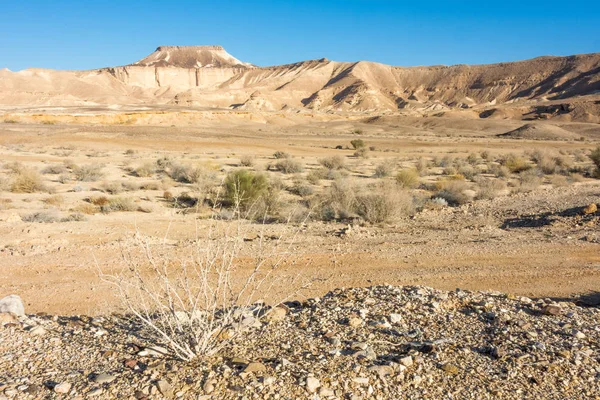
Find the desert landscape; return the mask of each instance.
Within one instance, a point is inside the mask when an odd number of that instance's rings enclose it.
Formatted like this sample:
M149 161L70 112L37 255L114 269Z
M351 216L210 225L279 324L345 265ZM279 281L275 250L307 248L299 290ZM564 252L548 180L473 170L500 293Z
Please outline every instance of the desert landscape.
M600 211L600 53L471 66L397 67L371 62L338 62L322 59L264 68L237 59L220 46L162 46L147 57L130 65L79 71L32 69L0 72L0 298L0 398L232 398L313 399L472 398L559 399L600 398Z

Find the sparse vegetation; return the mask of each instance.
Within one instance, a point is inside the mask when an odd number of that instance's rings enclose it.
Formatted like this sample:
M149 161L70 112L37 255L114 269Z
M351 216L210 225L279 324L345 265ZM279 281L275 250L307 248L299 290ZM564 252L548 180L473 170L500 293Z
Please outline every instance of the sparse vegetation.
M392 166L388 163L383 163L381 164L380 164L375 168L374 177L378 178L382 178L390 176L393 172L393 170Z
M78 166L73 169L74 176L77 181L90 182L94 182L99 180L104 177L103 168L100 164L88 164L90 165Z
M350 143L353 148L353 149L357 150L360 149L365 148L365 142L361 139L355 139L350 142Z
M224 183L225 187L225 199L232 207L239 207L240 210L245 211L255 203L260 197L265 196L269 188L267 177L263 175L245 169L241 169L230 172L227 176Z
M396 181L399 186L403 188L408 188L408 189L417 187L419 184L419 173L415 170L409 169L405 169L399 171L396 176Z
M255 163L255 160L253 156L247 155L245 155L240 157L240 166L247 167L253 167Z
M320 159L319 158L319 163L324 167L330 170L340 170L345 168L345 159L341 156L337 155L335 156L328 157Z
M48 191L46 187L43 183L40 174L36 170L32 169L25 168L21 168L14 173L12 178L11 191L15 193L32 193L44 191Z
M286 174L299 173L304 171L304 166L298 161L292 158L285 158L280 160L274 165L275 169Z

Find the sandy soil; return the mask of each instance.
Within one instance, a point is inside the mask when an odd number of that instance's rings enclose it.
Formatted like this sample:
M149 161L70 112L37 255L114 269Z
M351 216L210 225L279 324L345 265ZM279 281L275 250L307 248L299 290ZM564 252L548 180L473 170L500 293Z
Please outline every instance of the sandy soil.
M585 134L586 140L530 140L495 136L520 127L522 122L510 120L465 121L461 119L412 118L367 124L346 119L310 121L302 118L286 124L267 124L238 119L233 122L197 120L193 126L152 126L0 123L0 159L5 163L17 161L40 170L51 164L69 160L78 165L101 163L106 175L99 182L59 182L56 175L42 175L62 203L55 207L43 202L52 194L0 192L0 296L15 292L24 299L28 312L71 314L99 314L120 308L111 288L99 281L97 265L110 272L121 267L120 251L122 240L137 230L157 240L169 232L170 243L177 244L193 238L210 223L196 214L182 214L164 204L162 189L127 192L151 212L119 212L88 215L86 221L47 223L25 222L21 218L37 211L56 208L66 214L88 197L96 194L104 181L159 181L158 177L136 178L125 172L127 167L140 165L166 155L186 161L216 166L223 173L237 167L241 156L250 154L256 158L255 170L264 170L276 150L286 151L306 165L308 170L318 167L318 158L338 154L345 156L352 179L362 183L370 180L376 164L392 161L401 167L410 165L421 156L427 159L449 155L461 157L487 150L496 155L538 149L556 152L586 151L596 146L600 131L595 124L569 124L569 130ZM311 221L306 226L274 224L265 227L270 235L301 229L294 245L298 262L284 266L279 277L280 281L266 297L271 301L290 289L285 284L296 274L316 279L306 296L318 296L334 288L388 283L397 285L418 284L443 289L489 289L536 297L570 297L597 291L600 286L599 216L581 214L582 207L599 202L600 180L584 179L564 187L546 182L531 192L501 195L492 200L479 200L460 206L429 210L385 224L377 225ZM348 141L358 138L375 147L367 159L354 158ZM252 252L256 232L263 228L260 224L248 224L248 253ZM171 190L182 192L187 188L175 183ZM294 177L271 172L290 182ZM434 170L425 180L439 178Z

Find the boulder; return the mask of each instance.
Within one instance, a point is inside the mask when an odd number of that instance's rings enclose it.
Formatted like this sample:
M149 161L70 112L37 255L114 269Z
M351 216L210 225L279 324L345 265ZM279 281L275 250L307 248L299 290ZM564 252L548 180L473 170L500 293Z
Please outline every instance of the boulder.
M25 312L23 303L21 299L18 295L13 294L0 299L0 312L9 312L14 314L18 316L24 316Z

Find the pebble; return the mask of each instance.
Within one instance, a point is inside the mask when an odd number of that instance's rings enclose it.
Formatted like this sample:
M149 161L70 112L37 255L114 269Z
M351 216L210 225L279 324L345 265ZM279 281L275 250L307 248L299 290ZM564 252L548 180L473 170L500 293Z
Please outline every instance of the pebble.
M64 383L60 383L54 386L53 390L57 393L64 394L69 393L71 389L71 384L67 382L62 382Z
M29 330L29 333L32 335L37 336L41 336L45 334L46 332L46 331L42 326L38 325Z
M306 378L306 387L310 394L311 393L315 393L317 390L321 385L320 381L317 378L310 376Z
M107 373L100 373L94 377L94 382L98 383L99 384L109 383L113 382L116 378L115 376Z

